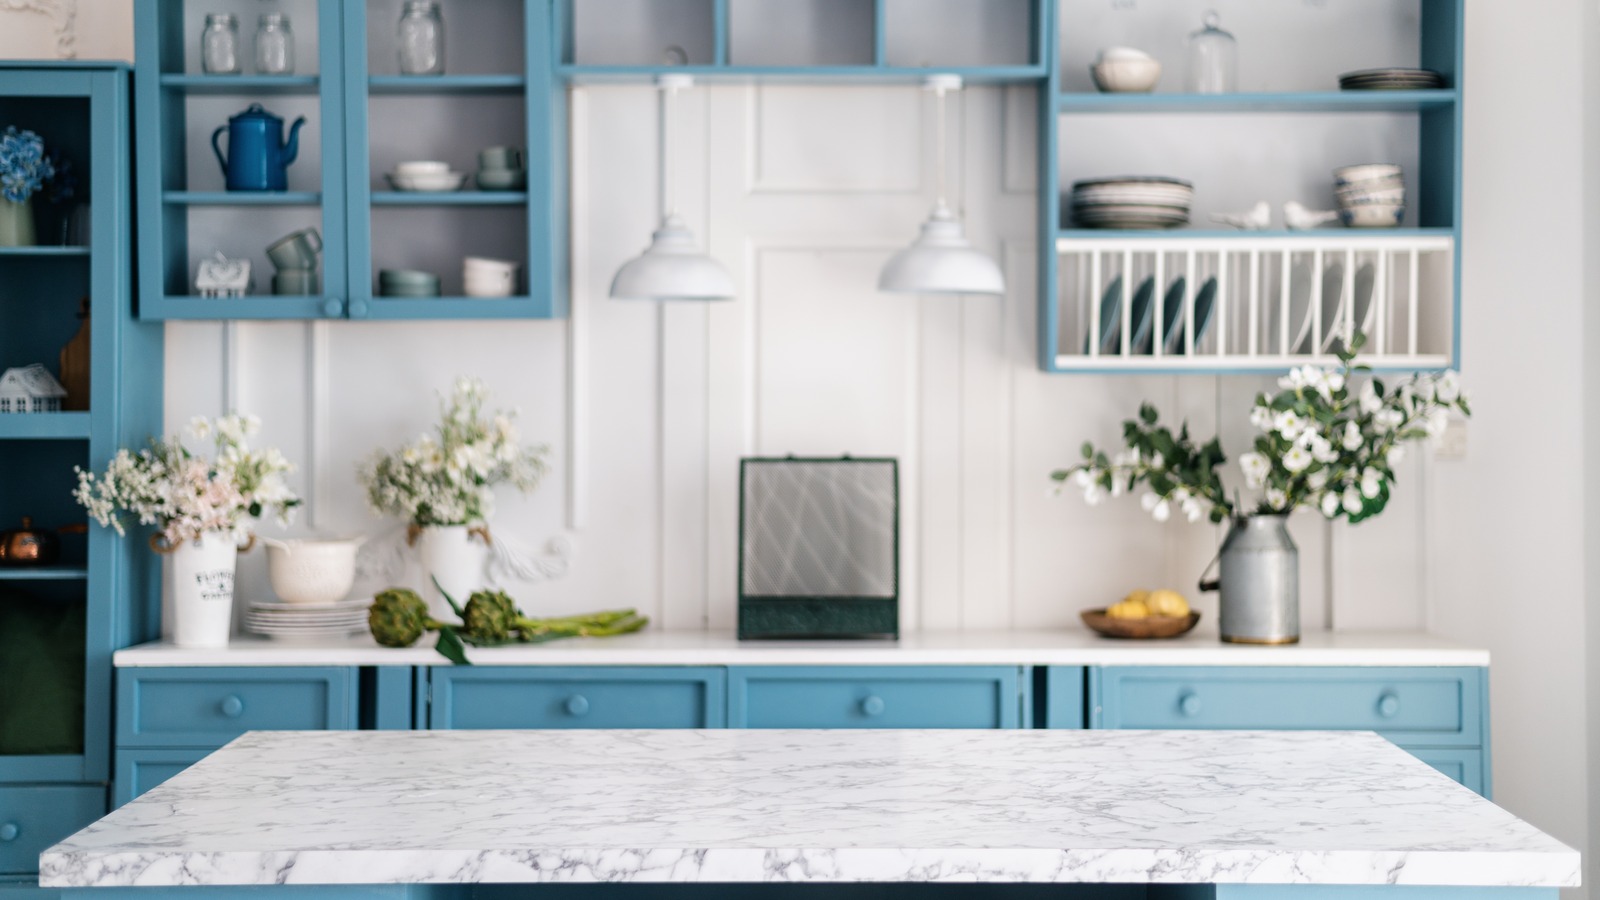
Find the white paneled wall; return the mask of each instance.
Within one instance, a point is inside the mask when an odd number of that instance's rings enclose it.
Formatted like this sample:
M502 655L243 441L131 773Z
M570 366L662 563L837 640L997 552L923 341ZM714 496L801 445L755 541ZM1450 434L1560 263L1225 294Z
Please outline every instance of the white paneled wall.
M639 86L583 87L574 97L574 316L567 322L171 325L167 385L169 425L232 405L264 416L268 436L303 464L298 483L311 502L298 531L383 533L391 526L368 515L353 472L366 454L420 434L436 414L436 394L463 372L486 377L500 402L520 408L525 433L551 446L555 474L533 498L504 497L493 529L534 547L564 535L577 545L576 560L565 577L517 592L529 609L563 611L636 604L668 629L731 628L734 614L738 459L748 454L890 455L901 460L904 618L907 628L970 629L1076 625L1076 613L1138 586L1192 588L1216 548L1217 528L1151 522L1132 498L1089 509L1075 496L1052 497L1047 472L1072 461L1082 440L1112 441L1143 399L1207 435L1219 425L1236 453L1249 442L1245 412L1260 378L1045 376L1035 367L1034 104L1031 88L975 89L956 100L951 111L952 200L964 206L973 239L1003 261L1011 290L1002 298L921 298L878 293L876 275L888 255L908 241L934 199L932 100L913 86L765 86L702 87L684 101L684 212L740 286L732 303L661 305L605 297L614 270L642 247L657 217L656 93ZM1400 496L1383 518L1354 529L1304 517L1294 527L1302 552L1306 623L1351 628L1422 626L1426 607L1425 464L1403 471ZM246 564L243 597L267 590L257 559Z

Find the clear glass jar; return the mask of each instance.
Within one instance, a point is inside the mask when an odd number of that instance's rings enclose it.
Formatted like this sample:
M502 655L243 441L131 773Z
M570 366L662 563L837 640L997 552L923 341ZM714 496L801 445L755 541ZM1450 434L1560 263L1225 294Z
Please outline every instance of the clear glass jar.
M207 14L205 27L202 36L202 68L206 74L237 74L241 72L237 20L233 14Z
M1237 90L1237 43L1233 35L1219 27L1220 18L1216 10L1206 11L1203 21L1204 28L1191 34L1189 38L1188 77L1188 91L1195 93L1208 94L1229 93Z
M403 75L435 75L444 73L444 26L437 3L432 0L406 0L398 30L399 70Z
M288 15L281 13L268 13L260 16L255 37L255 52L257 73L267 75L289 75L294 71L294 43Z

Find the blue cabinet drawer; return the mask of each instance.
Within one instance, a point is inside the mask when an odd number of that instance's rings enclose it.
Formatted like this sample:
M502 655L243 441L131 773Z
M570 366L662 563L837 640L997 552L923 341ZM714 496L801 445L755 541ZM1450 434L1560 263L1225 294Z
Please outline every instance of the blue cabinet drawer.
M1019 669L1012 667L817 667L734 668L729 671L730 727L756 728L1019 728L1021 704Z
M1477 749L1445 748L1404 748L1410 753L1457 782L1486 797L1490 796L1484 775L1483 752Z
M431 668L430 673L428 727L438 729L671 728L711 728L725 725L725 673L716 668L642 667L610 668Z
M1329 668L1275 667L1243 668L1178 667L1107 667L1091 674L1094 727L1133 729L1229 729L1374 730L1401 744L1460 746L1483 745L1483 670L1471 668Z
M339 730L356 728L356 677L352 668L131 668L118 670L118 746L182 746L215 748L249 730Z
M214 751L207 749L193 748L131 749L118 748L115 755L115 773L112 795L113 807L119 807L174 776Z
M0 874L29 874L37 872L39 855L44 850L103 816L106 810L106 793L102 786L28 786L24 787L0 787Z

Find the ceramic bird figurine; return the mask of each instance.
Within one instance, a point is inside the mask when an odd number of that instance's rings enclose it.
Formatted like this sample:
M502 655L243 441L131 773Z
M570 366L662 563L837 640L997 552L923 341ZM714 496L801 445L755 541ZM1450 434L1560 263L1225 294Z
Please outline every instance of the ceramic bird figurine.
M1271 207L1267 201L1259 201L1248 211L1233 213L1215 213L1210 216L1212 221L1232 226L1242 230L1253 231L1268 229L1271 222Z
M1312 210L1297 201L1290 200L1284 204L1283 209L1285 224L1289 230L1304 230L1313 229L1329 223L1338 219L1340 213L1336 210Z

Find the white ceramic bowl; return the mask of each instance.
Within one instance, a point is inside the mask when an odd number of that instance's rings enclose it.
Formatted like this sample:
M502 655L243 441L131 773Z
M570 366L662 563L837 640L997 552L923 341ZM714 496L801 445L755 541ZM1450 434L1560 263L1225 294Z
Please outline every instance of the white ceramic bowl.
M509 285L497 284L487 284L471 282L467 282L465 286L465 295L469 297L482 298L502 298L512 296L513 290Z
M1405 206L1397 204L1372 204L1346 207L1340 210L1340 218L1348 228L1391 228L1398 227L1404 219Z
M1154 59L1149 54L1135 48L1123 46L1115 46L1102 49L1094 62L1132 60L1149 60Z
M468 177L466 173L448 172L441 174L403 174L396 172L386 176L391 185L398 191L419 192L447 192L459 190L464 184Z
M491 275L514 274L519 267L517 262L470 256L463 259L464 271L470 273L482 273Z
M331 604L344 598L350 591L354 581L356 554L363 538L329 540L266 540L270 581L274 591L286 604Z
M1363 164L1338 168L1333 171L1336 184L1341 185L1354 184L1391 178L1400 179L1403 175L1402 167L1395 164Z
M1406 192L1404 187L1373 190L1360 189L1336 192L1340 206L1373 205L1395 205L1404 206L1406 197Z
M440 161L404 161L396 164L395 169L396 174L415 175L441 175L449 173L450 169L448 163Z
M1093 80L1099 90L1109 93L1144 93L1152 91L1159 81L1162 70L1161 64L1155 59L1146 57L1142 59L1136 58L1116 59L1106 58L1097 62L1090 67Z

